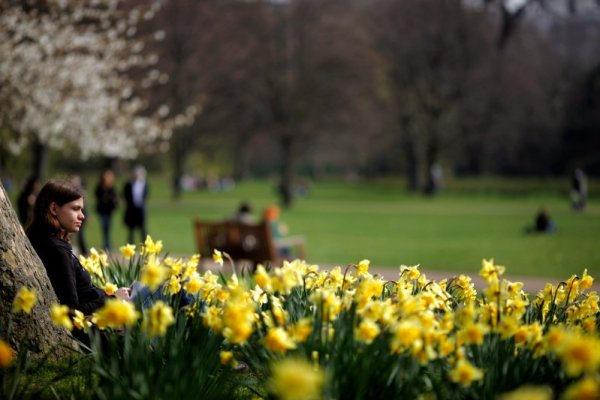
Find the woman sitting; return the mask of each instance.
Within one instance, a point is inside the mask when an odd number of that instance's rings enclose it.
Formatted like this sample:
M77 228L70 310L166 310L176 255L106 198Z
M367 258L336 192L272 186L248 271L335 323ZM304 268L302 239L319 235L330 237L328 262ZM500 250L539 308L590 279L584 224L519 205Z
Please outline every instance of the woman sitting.
M72 250L70 243L70 235L79 231L84 220L84 201L82 192L67 180L51 180L40 190L34 206L32 222L27 229L27 235L45 267L53 288L60 303L89 315L104 305L106 296L104 291L92 285L90 274L83 268ZM124 299L129 299L129 288L120 288L114 296ZM80 331L75 331L73 336L87 344L87 336Z

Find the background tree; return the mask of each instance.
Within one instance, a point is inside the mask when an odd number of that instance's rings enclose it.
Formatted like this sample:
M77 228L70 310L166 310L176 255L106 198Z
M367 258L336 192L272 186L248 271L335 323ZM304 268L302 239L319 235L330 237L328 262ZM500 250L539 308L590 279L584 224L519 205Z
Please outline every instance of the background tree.
M152 18L160 6L156 2L146 8L123 9L119 7L119 1L73 1L41 0L36 2L16 1L3 2L0 8L0 123L9 136L7 146L15 152L30 144L34 152L33 175L44 175L45 149L49 147L84 158L97 154L109 156L133 157L145 146L168 138L176 119L165 119L166 112L149 113L146 102L141 95L144 89L161 78L160 71L151 68L158 60L156 55L144 53L144 41L135 37L139 20ZM139 80L132 80L133 70L145 76Z
M259 46L253 57L258 60L256 80L259 86L256 99L260 105L257 130L277 143L276 160L280 167L278 188L283 206L291 205L293 198L294 177L298 163L314 145L326 137L357 133L365 126L366 116L371 109L369 103L373 95L373 83L375 76L374 54L370 46L368 33L360 19L359 10L353 2L314 0L296 0L283 3L260 3L259 11L263 21L262 28L257 34Z

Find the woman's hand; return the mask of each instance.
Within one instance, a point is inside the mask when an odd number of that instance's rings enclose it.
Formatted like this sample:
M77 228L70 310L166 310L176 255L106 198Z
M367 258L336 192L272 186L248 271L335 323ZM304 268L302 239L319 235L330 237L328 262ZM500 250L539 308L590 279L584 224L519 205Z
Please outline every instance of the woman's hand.
M131 289L126 287L122 288L120 288L113 294L118 298L119 298L123 300L130 300L130 293Z

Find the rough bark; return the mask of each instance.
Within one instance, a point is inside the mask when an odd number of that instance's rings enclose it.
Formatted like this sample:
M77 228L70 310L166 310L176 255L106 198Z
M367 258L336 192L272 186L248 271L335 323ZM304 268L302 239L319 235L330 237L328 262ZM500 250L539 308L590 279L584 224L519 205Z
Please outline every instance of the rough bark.
M12 318L10 337L8 339L12 347L18 350L25 346L35 353L42 353L51 352L58 357L68 354L66 347L77 348L67 331L53 325L49 316L49 308L52 303L58 303L57 299L43 265L30 243L18 221L16 214L3 187L0 182L0 321L1 331L5 332ZM12 305L14 297L21 286L36 289L38 301L29 315L22 313L12 314Z

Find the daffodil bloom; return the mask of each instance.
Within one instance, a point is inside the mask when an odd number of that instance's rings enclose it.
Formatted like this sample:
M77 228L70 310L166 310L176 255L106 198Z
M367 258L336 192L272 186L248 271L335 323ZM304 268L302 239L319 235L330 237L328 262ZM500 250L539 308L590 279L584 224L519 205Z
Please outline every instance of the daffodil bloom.
M116 285L112 283L107 283L104 287L104 291L106 295L110 296L114 295L117 290L118 289Z
M242 299L234 299L226 304L223 310L222 318L223 328L223 334L231 343L238 344L245 343L248 338L253 332L254 314L254 310L252 306L249 302Z
M496 266L493 259L487 260L484 259L482 262L482 267L479 273L480 276L486 280L489 284L492 282L498 282L499 278L505 271L505 267L501 266Z
M600 366L600 339L594 337L577 334L572 334L564 339L563 344L558 350L559 356L563 362L564 368L568 376L576 376L583 372L592 372L597 371Z
M483 324L477 323L470 323L465 326L458 332L458 336L462 339L463 343L480 345L483 344L484 339L485 335L489 332L489 327Z
M69 307L65 305L52 304L50 308L50 316L53 323L57 326L63 327L68 330L73 330L73 324L69 316Z
M515 390L507 393L502 394L499 398L499 400L550 400L554 399L551 388L544 386L532 386L526 385Z
M212 306L207 307L202 315L204 325L208 327L216 332L221 332L223 329L223 322L220 314L222 310L218 307Z
M451 370L449 374L452 381L458 383L463 386L470 386L474 381L479 380L483 378L483 372L479 369L474 366L467 361L463 359L458 361L454 369Z
M301 400L318 399L322 397L322 389L325 379L322 372L314 369L307 361L298 359L284 359L275 363L271 367L272 375L267 388L278 398L282 400Z
M148 259L146 263L143 267L141 271L140 280L141 283L149 287L153 291L157 289L163 282L167 276L167 272L166 268L159 263L155 256L151 255Z
M108 259L108 255L107 254L103 252L98 252L93 246L90 250L90 254L89 258L95 263L97 263L100 265L106 265Z
M356 276L365 276L368 272L369 267L370 263L370 260L364 259L357 264L356 269Z
M221 252L219 250L215 249L214 249L212 257L214 262L222 266L223 264L223 256Z
M358 340L369 344L380 334L380 329L378 325L373 321L365 319L361 322L355 331L355 335Z
M15 356L15 352L14 351L9 344L4 341L5 340L0 339L0 368L8 368L11 364L13 361Z
M500 334L502 339L507 339L511 337L515 334L518 329L519 325L519 321L515 318L511 316L505 316L497 326L497 330Z
M172 308L167 305L162 301L159 300L150 308L143 322L143 329L145 330L153 336L164 336L168 327L174 324L175 320Z
M226 365L230 364L231 361L233 361L233 352L229 351L221 351L219 355L220 361L220 362L222 365Z
M172 295L176 294L180 292L182 287L179 277L175 275L171 275L165 287L165 292Z
M162 241L160 240L159 240L155 242L153 241L150 235L147 235L143 245L141 253L144 255L155 255L160 253L162 249L163 245Z
M400 275L404 277L405 277L405 279L410 281L417 280L421 274L419 270L418 271L418 266L410 266L402 265L400 268Z
M421 337L422 327L416 321L410 320L404 320L397 324L397 325L393 330L394 335L391 344L393 352L399 352L408 347L415 341Z
M256 269L253 275L253 279L256 284L263 290L268 293L272 292L271 278L264 268L264 266L259 264Z
M34 306L37 300L37 294L35 288L29 289L25 287L21 287L14 298L13 303L12 309L13 313L23 312L29 314Z
M139 317L139 313L135 310L135 306L130 302L124 301L120 299L108 299L105 304L95 315L96 323L101 330L107 327L114 328L120 328L124 326L130 326L134 324Z
M74 310L74 314L72 320L73 324L76 329L81 330L87 331L87 330L91 325L91 321L87 320L85 316L82 312L78 310Z
M168 257L164 259L163 264L167 267L169 276L178 276L181 272L183 268L183 262L180 258L176 259L173 259L172 257Z
M290 327L290 335L295 342L300 343L305 342L309 335L312 333L313 327L309 319L305 318L297 322Z
M136 250L136 246L133 244L127 244L125 245L120 247L119 249L122 256L127 260L128 260L135 255Z
M583 273L583 275L580 281L580 288L584 290L589 288L592 287L594 279L594 278L587 274L587 269L585 269Z
M265 337L265 347L271 350L278 352L285 352L288 350L293 349L297 346L285 330L281 327L270 328Z
M596 400L600 398L600 383L597 377L589 376L585 376L584 378L568 387L561 398L565 400Z

